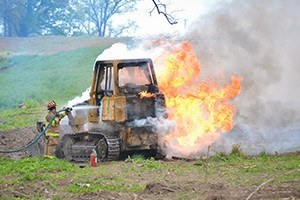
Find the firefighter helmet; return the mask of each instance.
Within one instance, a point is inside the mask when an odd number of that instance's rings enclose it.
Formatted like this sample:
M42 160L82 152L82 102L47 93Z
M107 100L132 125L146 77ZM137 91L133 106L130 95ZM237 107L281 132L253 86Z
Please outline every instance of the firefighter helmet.
M54 110L52 109L56 108L56 103L53 101L52 101L48 103L47 108L49 110Z

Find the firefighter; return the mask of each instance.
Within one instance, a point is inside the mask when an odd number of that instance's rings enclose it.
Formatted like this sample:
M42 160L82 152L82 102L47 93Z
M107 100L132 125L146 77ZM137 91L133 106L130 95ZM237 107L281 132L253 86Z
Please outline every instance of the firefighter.
M60 120L68 114L73 109L69 108L66 108L65 111L58 113L56 111L56 103L53 101L52 101L48 103L47 108L49 111L46 117L46 126L47 126L51 119L55 116L54 120L51 123L47 131L46 132L46 137L45 156L48 157L54 157L55 155L56 146L58 145L59 141L60 134L59 133L59 126Z

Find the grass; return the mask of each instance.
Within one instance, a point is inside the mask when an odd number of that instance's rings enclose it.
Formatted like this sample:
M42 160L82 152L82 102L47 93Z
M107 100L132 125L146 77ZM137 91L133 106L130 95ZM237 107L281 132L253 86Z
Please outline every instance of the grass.
M27 102L26 103L25 101L23 105L27 108L21 109L23 108L0 108L0 131L7 131L12 129L26 127L30 126L34 126L36 121L44 120L43 119L43 118L45 114L45 108L42 107L46 105L42 105L36 101L31 100Z
M220 153L213 157L209 163L208 172L210 174L214 173L218 174L223 177L231 184L237 186L246 185L250 183L254 183L258 185L261 183L261 179L258 179L257 176L267 179L276 175L276 181L281 182L289 180L295 181L300 179L300 164L299 155L295 154L289 155L275 155L271 156L266 154L267 153L262 153L258 156L247 156L241 152L237 151L233 149L232 153L228 155L224 155ZM202 160L195 165L203 166L199 170L200 173L206 173ZM244 174L244 179L242 179L238 176L235 176L235 174Z
M98 54L99 54L107 47L95 48L85 48L57 53L52 55L26 55L14 56L10 58L11 62L14 66L9 68L0 74L1 96L0 103L0 107L13 107L19 104L30 100L34 100L39 102L43 102L51 100L55 100L59 103L66 103L67 100L79 95L91 85L92 77L93 63Z
M4 131L22 127L34 126L36 121L41 119L45 113L46 102L53 100L57 103L59 108L65 106L69 100L81 95L91 84L92 80L93 66L96 57L118 40L114 39L104 38L93 38L83 37L79 38L73 37L68 38L62 37L14 38L0 38L0 44L3 48L0 52L0 131ZM19 109L19 104L24 104L27 109Z
M5 191L12 191L30 185L32 189L40 187L40 184L49 191L54 191L61 196L75 198L87 194L93 194L103 191L133 194L143 191L149 182L156 182L163 183L170 182L176 176L179 182L191 181L190 175L199 181L199 185L205 185L204 180L196 177L202 177L205 172L205 166L201 164L201 160L190 162L181 161L171 162L163 162L152 159L145 159L142 157L135 157L129 158L125 161L100 163L97 167L91 167L87 164L85 168L81 169L75 164L54 158L54 159L35 157L37 158L26 158L19 160L15 160L4 158L0 158L0 189L5 188ZM228 155L217 155L210 159L208 169L207 181L213 183L223 181L229 186L236 187L259 185L268 179L273 178L271 185L279 185L284 182L295 181L300 180L300 172L299 174L300 163L299 154L276 156L270 156L265 154L255 157L239 156L232 154ZM184 193L179 193L178 199L183 199L192 195L197 196L197 193L187 195ZM37 193L34 198L44 198L44 193ZM33 198L28 190L24 195L28 198Z
M31 174L48 171L49 172L55 173L60 172L74 172L76 166L72 164L63 160L54 158L54 159L47 158L41 157L33 157L31 158L26 158L19 160L15 160L8 158L1 158L0 160L1 164L0 169L0 175L2 176L10 174L14 174L17 173L21 175L26 175Z

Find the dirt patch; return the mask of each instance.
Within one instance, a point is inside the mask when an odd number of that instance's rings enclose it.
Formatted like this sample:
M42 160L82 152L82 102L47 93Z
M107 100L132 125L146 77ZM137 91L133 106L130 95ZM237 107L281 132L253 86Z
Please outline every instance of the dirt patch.
M269 199L272 194L273 199L299 199L300 197L300 181L290 181L282 184L280 187L276 188L273 187L269 185L263 187L254 194L252 199ZM256 188L253 188L253 192L255 189Z
M143 192L141 193L144 194L153 194L158 195L171 192L175 192L175 189L170 188L166 185L159 183L153 182L148 184L147 184Z
M137 195L124 193L118 193L106 191L101 191L97 192L93 192L89 194L86 194L78 196L72 196L68 197L68 199L85 200L93 200L97 199L102 200L117 200L115 199L129 200L136 199Z
M0 132L0 149L3 150L9 150L18 148L27 144L34 139L34 138L38 133L36 127L27 127L25 128L18 128L13 130ZM28 156L28 151L26 150L25 150L13 153L0 153L0 157L7 157L16 159L20 159Z

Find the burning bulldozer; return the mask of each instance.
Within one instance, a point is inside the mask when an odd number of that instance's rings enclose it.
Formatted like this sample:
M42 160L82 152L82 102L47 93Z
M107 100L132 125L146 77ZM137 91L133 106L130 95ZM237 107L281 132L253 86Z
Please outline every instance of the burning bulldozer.
M166 111L165 97L159 90L153 64L151 59L129 59L127 60L97 60L95 63L93 77L88 104L94 108L88 110L88 131L75 132L66 132L63 136L57 150L57 156L68 160L79 161L88 161L92 151L96 150L99 160L117 160L121 156L125 154L141 152L152 156L156 156L161 153L158 144L158 133L156 129L153 125L136 125L135 120L160 117L167 118Z

